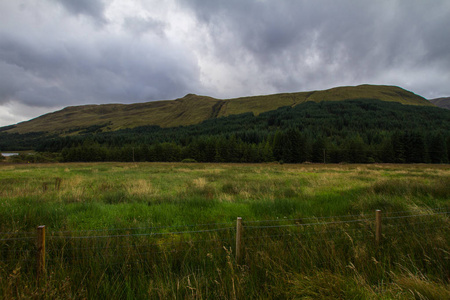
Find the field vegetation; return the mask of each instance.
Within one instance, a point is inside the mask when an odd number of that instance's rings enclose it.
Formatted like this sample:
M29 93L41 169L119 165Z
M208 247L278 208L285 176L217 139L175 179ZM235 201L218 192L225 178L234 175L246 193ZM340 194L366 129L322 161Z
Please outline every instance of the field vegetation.
M354 299L445 299L450 297L450 241L448 212L450 208L450 169L445 165L387 165L256 164L143 163L2 164L0 170L0 298L107 298L111 299L136 298L246 299L255 298ZM38 225L47 225L47 273L37 282L35 262L35 230ZM241 262L235 261L235 217L242 217L244 225L244 255ZM385 217L382 243L377 246L374 241L374 212L379 208Z

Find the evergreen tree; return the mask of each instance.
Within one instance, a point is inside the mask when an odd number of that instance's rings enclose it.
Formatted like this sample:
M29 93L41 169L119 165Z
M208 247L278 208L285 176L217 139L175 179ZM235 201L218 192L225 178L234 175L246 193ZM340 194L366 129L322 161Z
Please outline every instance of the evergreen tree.
M367 162L367 157L366 146L363 141L360 135L356 135L348 139L346 145L346 151L348 152L349 158L349 162L354 163L363 163Z
M404 142L405 148L405 159L407 163L420 163L426 161L426 149L425 140L422 134L415 132L409 132L405 134Z
M448 163L448 158L447 147L446 142L441 132L435 134L431 137L429 149L429 153L430 159L432 163Z
M272 150L274 158L274 159L278 161L282 159L283 155L283 146L284 148L283 141L283 136L282 132L277 130L273 138L273 143Z
M381 155L380 153L381 162L388 163L394 163L396 160L395 153L391 137L387 137L387 138L383 140L381 145L380 147Z
M399 163L405 163L406 161L405 153L404 138L402 134L397 131L392 135L391 139L392 147L394 154L394 162Z
M325 139L322 137L318 137L315 141L312 146L312 161L315 162L326 162L326 146Z

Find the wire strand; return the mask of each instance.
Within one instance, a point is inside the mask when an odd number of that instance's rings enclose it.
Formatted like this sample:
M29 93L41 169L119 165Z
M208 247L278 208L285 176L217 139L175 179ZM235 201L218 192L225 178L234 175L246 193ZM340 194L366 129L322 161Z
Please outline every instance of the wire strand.
M409 218L416 217L433 216L440 215L449 214L450 212L440 212L438 213L431 214L427 214L409 215L403 216L389 217L385 217L382 219L398 219Z
M313 223L297 224L287 224L283 225L255 226L244 226L245 229L250 228L248 229L263 228L272 228L291 227L311 226L324 225L337 224L348 223L363 222L368 221L372 221L374 220L366 219L359 219L355 220L344 221L324 222Z
M68 233L92 232L108 231L112 231L141 230L158 229L177 228L196 227L207 226L228 225L236 223L234 222L226 222L222 223L214 223L196 224L178 225L160 226L146 227L124 228L111 228L87 230L71 231L53 231L52 234L61 233L63 234Z
M141 234L134 234L114 235L92 236L51 236L52 239L58 238L65 239L87 239L108 238L133 237L140 236L148 236L163 235L180 234L197 233L212 232L223 231L233 229L235 229L235 227L225 227L227 228L212 229L204 230L190 231L168 232L145 233Z

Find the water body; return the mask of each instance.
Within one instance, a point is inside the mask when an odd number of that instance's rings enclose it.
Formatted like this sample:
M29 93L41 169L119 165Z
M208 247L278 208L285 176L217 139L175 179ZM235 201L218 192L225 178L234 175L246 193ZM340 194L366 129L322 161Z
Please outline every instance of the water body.
M6 157L18 155L20 153L1 153L2 156Z

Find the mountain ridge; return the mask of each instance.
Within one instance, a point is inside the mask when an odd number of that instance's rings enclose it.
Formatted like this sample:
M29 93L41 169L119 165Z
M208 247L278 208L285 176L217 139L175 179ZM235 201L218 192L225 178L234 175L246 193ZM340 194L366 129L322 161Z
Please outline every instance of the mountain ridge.
M220 99L192 94L173 100L165 100L128 104L93 104L67 107L61 110L49 113L25 122L0 128L0 131L15 133L45 132L53 134L66 135L77 133L76 128L84 129L92 127L102 131L110 131L141 126L152 125L163 127L172 127L193 125L209 119L250 112L257 115L263 112L274 110L283 106L294 106L309 101L317 102L326 101L338 101L356 99L375 99L411 105L434 106L431 102L420 96L396 86L374 85L353 86L337 87L325 90L241 97L229 99Z
M441 98L430 99L429 101L435 105L436 106L447 109L450 109L450 97L439 97Z

